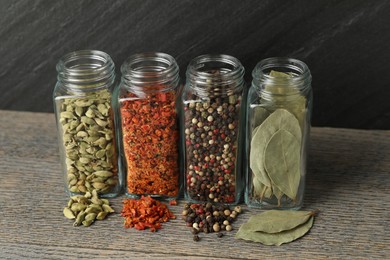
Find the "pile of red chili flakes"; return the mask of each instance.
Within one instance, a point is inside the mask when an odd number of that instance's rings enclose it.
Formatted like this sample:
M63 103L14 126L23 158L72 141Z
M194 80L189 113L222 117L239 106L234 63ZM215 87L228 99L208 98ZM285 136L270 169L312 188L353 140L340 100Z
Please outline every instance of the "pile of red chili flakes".
M125 219L124 224L125 228L131 228L133 227L138 230L144 230L148 228L153 232L154 232L161 228L161 223L169 221L171 219L176 219L175 215L171 212L167 206L159 201L156 200L149 196L142 196L139 200L135 199L127 199L123 201L123 208L121 214Z

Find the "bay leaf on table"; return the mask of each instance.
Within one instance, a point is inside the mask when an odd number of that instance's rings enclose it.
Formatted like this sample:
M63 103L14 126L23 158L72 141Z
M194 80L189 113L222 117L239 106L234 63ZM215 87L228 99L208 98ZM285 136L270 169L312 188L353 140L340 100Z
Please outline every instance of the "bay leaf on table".
M293 200L296 198L297 193L300 182L300 143L294 135L288 131L283 129L280 129L273 135L267 144L264 153L264 165L269 177L278 189L279 189L286 195Z
M276 233L292 229L307 222L312 215L315 213L311 211L305 211L283 210L269 210L264 212L250 217L244 228L255 232Z
M255 242L259 242L265 245L278 245L278 246L282 244L291 242L301 237L307 233L311 229L314 220L314 216L311 216L308 221L303 224L292 229L276 233L269 233L252 231L247 228L246 223L242 225L236 234L236 238L247 240Z

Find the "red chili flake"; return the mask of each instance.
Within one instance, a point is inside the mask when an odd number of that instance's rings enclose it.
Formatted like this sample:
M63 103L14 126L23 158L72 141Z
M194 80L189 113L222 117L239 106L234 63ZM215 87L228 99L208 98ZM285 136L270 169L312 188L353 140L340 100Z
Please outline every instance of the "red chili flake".
M175 200L170 200L169 203L169 205L174 206L178 205L177 204L177 201Z
M134 228L138 230L144 230L149 228L152 233L162 228L161 223L169 221L171 219L176 219L175 215L172 213L166 205L154 199L149 196L142 196L139 200L133 199L127 199L123 201L123 206L121 214L125 219L124 224L125 228Z
M178 143L179 137L176 108L175 105L176 93L173 91L162 93L154 93L140 99L134 94L130 92L124 94L120 104L121 122L123 138L124 155L127 167L127 192L131 194L148 195L160 195L174 197L178 196L179 186Z

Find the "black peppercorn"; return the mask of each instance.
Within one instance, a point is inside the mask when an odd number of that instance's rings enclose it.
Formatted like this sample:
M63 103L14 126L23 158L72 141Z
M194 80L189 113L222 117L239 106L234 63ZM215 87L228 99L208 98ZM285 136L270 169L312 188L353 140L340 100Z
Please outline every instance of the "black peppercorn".
M198 234L199 232L199 230L195 228L192 228L191 233L194 234Z

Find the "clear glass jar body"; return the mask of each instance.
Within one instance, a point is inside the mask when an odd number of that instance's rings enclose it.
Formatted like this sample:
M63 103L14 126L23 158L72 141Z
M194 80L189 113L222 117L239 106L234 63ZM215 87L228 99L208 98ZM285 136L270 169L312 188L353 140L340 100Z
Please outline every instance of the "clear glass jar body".
M298 209L302 206L305 184L307 151L308 146L312 105L311 75L307 66L301 61L289 58L270 58L261 61L257 64L252 73L253 78L252 85L248 92L247 104L246 151L247 158L246 162L247 186L245 196L246 203L252 207L291 209Z
M121 164L126 174L126 196L137 197L141 195L148 195L165 199L176 199L179 193L179 141L178 118L176 109L177 103L177 92L179 84L179 67L172 56L162 53L145 53L132 56L125 61L121 68L122 78L116 95L119 103L120 129Z
M211 202L225 204L235 204L240 202L243 189L243 175L241 171L241 157L243 145L241 138L243 133L245 106L243 107L244 68L236 58L226 55L204 55L191 60L186 72L187 78L186 84L182 94L181 105L181 112L182 160L184 168L184 193L187 200L194 202Z
M53 94L55 114L57 123L60 157L67 192L71 195L79 194L94 190L105 197L113 197L119 194L121 190L120 174L118 170L117 150L115 133L114 110L112 100L112 95L115 79L115 66L109 55L101 51L89 50L71 52L62 57L56 67L58 74L58 79Z

